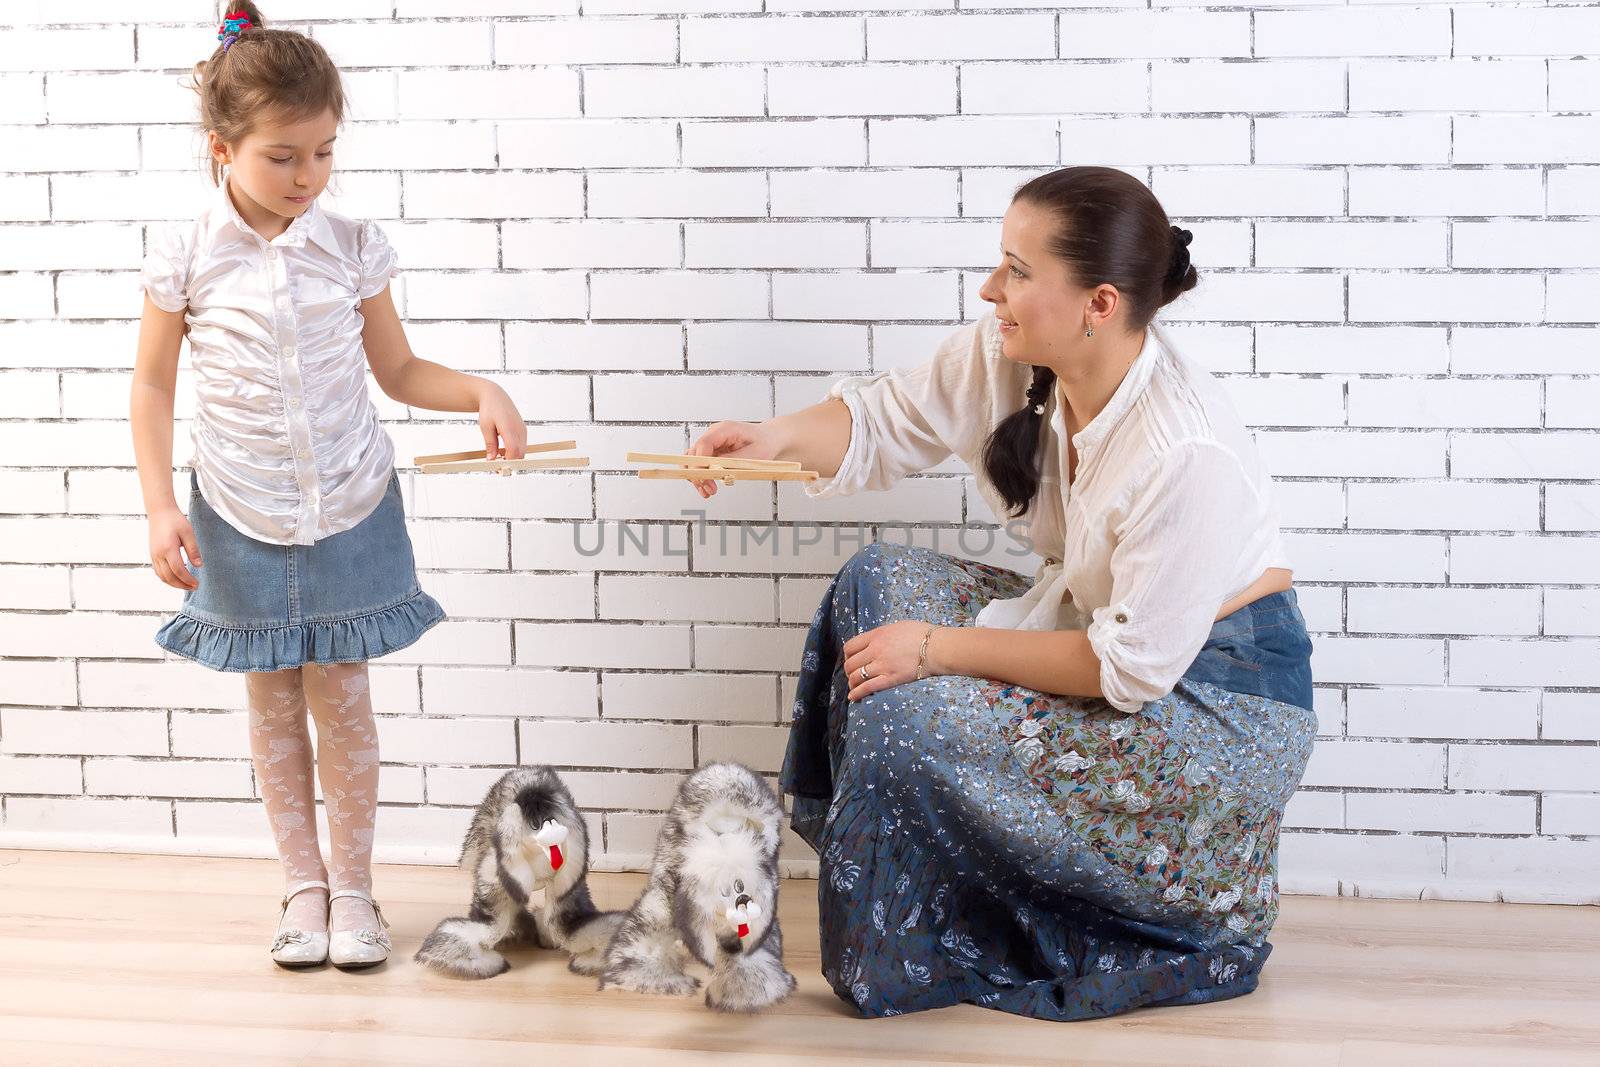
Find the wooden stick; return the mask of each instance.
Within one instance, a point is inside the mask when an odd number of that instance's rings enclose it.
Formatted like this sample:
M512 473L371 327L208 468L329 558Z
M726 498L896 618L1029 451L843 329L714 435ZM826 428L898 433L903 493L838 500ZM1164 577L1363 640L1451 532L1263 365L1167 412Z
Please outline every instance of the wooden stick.
M424 474L475 472L488 472L507 473L518 471L572 467L588 467L589 457L554 457L541 459L496 460L471 460L435 463L420 465L419 470Z
M486 458L486 450L480 450L418 456L414 458L414 466L421 467L434 464Z
M730 485L733 481L750 480L793 481L815 481L819 476L817 471L793 470L748 470L728 468L698 468L694 469L645 469L638 472L639 478L652 479L682 479L700 481L720 481Z
M651 463L666 463L692 467L714 467L728 469L753 470L797 471L803 469L799 461L784 461L745 459L729 457L710 457L633 452L628 452L626 458L628 462Z
M444 463L486 458L487 454L486 450L481 450L418 456L414 458L414 465L419 467ZM556 442L530 443L525 448L525 453L545 452L577 448L576 441L560 441Z

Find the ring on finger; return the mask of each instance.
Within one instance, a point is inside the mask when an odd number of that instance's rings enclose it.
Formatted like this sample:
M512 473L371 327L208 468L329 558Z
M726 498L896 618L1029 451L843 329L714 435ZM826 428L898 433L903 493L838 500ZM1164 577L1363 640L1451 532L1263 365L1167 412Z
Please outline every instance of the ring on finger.
M871 674L867 666L863 665L858 672L861 680L865 681L871 678Z

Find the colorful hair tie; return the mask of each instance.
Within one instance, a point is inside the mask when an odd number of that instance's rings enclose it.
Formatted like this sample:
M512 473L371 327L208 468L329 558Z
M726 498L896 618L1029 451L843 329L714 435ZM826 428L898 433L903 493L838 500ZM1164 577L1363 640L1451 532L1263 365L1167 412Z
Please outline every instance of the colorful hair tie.
M221 26L216 38L223 42L222 48L225 53L246 29L253 28L253 21L245 12L238 11L227 14Z

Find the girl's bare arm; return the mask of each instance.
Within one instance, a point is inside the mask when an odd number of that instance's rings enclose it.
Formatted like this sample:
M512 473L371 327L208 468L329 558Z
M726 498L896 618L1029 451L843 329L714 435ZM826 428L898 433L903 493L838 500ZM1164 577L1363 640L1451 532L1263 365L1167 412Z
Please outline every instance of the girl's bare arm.
M391 398L408 405L438 411L477 412L489 458L522 458L527 440L525 425L508 395L500 386L485 378L463 373L414 355L388 288L361 303L360 309L364 320L363 341L368 363L380 388Z
M176 371L186 327L184 311L166 312L145 296L131 389L130 412L134 449L144 504L150 523L150 554L152 566L166 584L183 589L195 588L199 584L184 563L180 548L197 568L202 563L192 530L173 493L172 484L173 426Z

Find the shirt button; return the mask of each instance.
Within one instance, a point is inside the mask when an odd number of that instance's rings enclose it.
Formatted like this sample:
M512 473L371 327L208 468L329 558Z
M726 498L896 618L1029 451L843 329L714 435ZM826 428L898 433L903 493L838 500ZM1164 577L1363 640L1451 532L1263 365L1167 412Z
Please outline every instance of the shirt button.
M269 246L266 250L266 255L269 260L277 258L278 254L277 249Z
M1124 613L1119 612L1114 617L1115 621L1120 624L1124 624L1128 622L1128 616Z
M283 352L284 356L288 358L293 358L296 354L296 348L292 345L284 347Z
M292 408L299 408L301 404L301 399L297 396L291 396L288 401L289 406Z
M302 448L297 453L298 457L302 459L309 458L310 454L309 450ZM1122 622L1126 620L1118 620Z

